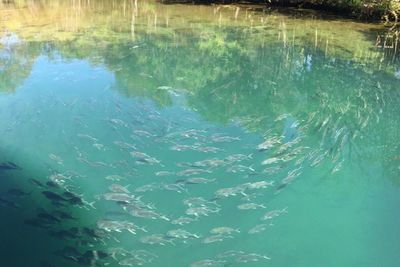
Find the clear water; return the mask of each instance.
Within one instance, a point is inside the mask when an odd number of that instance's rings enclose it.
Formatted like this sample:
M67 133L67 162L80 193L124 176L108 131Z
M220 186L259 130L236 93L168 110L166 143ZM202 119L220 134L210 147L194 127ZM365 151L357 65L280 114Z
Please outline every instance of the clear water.
M168 5L158 3L118 1L21 2L1 5L0 72L0 186L0 246L1 266L254 266L400 266L399 194L400 174L399 65L394 53L374 47L381 26L350 22L331 17L320 19L305 13L287 15L235 7ZM108 200L112 184L119 184L114 190L127 190L122 201ZM175 220L184 216L189 223L180 226ZM113 222L117 229L100 224ZM64 219L59 211L74 218ZM213 229L217 227L229 227L233 229Z

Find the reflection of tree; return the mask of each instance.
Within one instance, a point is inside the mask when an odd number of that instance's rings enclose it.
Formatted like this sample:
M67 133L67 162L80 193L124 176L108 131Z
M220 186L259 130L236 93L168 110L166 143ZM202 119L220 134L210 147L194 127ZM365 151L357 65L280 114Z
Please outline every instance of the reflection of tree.
M0 48L0 92L14 92L17 87L28 77L31 71L34 62L36 58L39 54L38 44L33 43L29 44L23 43L9 47L5 46L2 48Z
M358 38L351 36L355 31L347 30L340 34L343 24L330 28L322 22L312 27L304 27L309 21L296 21L300 26L292 25L283 18L269 17L269 24L257 16L234 22L234 11L216 11L209 7L201 7L206 23L190 23L181 16L181 20L173 20L175 9L160 12L160 6L141 3L135 15L134 35L131 26L132 13L128 6L122 7L123 2L99 2L89 8L59 5L52 4L50 10L57 10L55 17L43 11L44 17L31 19L40 25L50 21L54 24L46 26L40 36L35 36L41 27L11 27L26 41L4 54L11 53L3 65L7 67L1 72L1 90L13 90L28 76L35 58L42 53L49 56L56 52L65 58L75 58L87 60L94 64L102 64L115 74L117 90L127 96L140 96L152 99L161 106L172 105L170 91L185 89L188 105L208 120L225 123L233 119L241 121L249 129L263 132L274 126L274 119L284 113L289 113L300 122L306 133L319 137L319 146L338 162L342 157L343 146L353 145L353 151L360 151L359 155L371 155L366 148L376 144L394 144L398 138L399 121L394 119L399 96L394 87L398 83L389 73L396 69L394 64L381 65L382 52L371 48L371 42L362 38L364 33L358 33ZM383 150L381 157L395 157L399 148L394 148L389 152ZM379 125L386 125L387 130L382 134ZM41 41L31 43L33 36ZM375 136L386 137L381 140L374 140ZM67 9L66 16L61 12ZM224 21L222 17L231 18ZM52 27L58 23L59 28Z

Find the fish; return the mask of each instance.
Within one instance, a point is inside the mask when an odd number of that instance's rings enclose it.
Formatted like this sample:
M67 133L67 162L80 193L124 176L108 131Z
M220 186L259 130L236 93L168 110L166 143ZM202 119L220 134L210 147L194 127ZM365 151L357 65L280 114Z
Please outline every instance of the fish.
M221 235L229 235L235 233L240 233L240 231L239 229L235 229L230 227L225 227L226 226L222 227L216 227L210 230L211 235L212 234Z
M63 249L55 251L54 254L54 255L62 257L67 260L71 260L77 262L79 257L81 257L81 253L74 247L70 246L67 246L63 248Z
M151 234L153 235L144 236L140 238L140 242L145 244L156 245L166 245L167 243L174 244L172 240L168 238L163 234Z
M149 137L154 137L154 135L146 131L142 130L135 130L133 131L136 135L140 136Z
M94 204L94 202L89 203L82 198L78 196L73 196L75 197L68 198L68 200L67 200L69 204L78 206L87 208L87 206L89 206L95 209Z
M270 260L271 258L264 255L262 255L254 253L249 253L251 254L246 254L238 256L235 260L239 263L243 263L256 262L262 260Z
M192 146L186 145L173 145L175 146L171 146L170 149L170 150L177 151L183 151L192 150L196 149Z
M64 191L62 194L64 197L69 199L73 198L80 197L80 196L73 192L68 191Z
M124 266L138 266L146 264L147 262L141 259L139 259L135 257L130 257L132 258L127 258L122 260L118 262L119 265Z
M191 267L224 267L226 262L221 260L203 259L205 260L201 260L194 262L193 262L188 266Z
M61 220L53 215L45 212L41 212L37 214L37 217L41 219L42 220L47 221L49 223L53 223L51 224L61 222Z
M161 185L157 183L149 183L151 184L147 184L136 188L135 191L136 192L142 192L153 191L157 189L160 189L161 187Z
M134 196L126 193L105 193L103 196L104 199L108 201L126 202L128 202L128 203L133 200L134 200Z
M325 152L321 154L316 156L310 164L311 167L315 167L321 163L323 159L325 159L327 155L328 151L325 151Z
M200 177L191 177L193 178L189 178L183 181L187 184L204 184L211 183L216 181L216 179L208 179Z
M132 151L131 153L130 151L131 156L135 158L137 163L142 164L148 164L152 165L153 164L157 164L161 162L155 158L150 156L145 153L136 151Z
M0 170L22 170L22 168L14 163L12 162L3 162L5 163L0 163Z
M50 180L54 182L62 184L63 183L67 181L67 180L71 180L71 176L67 176L63 174L59 173L55 173L53 174L48 177L49 179Z
M63 230L53 230L49 232L51 236L52 236L59 239L68 240L73 240L79 238L79 234L76 228L69 228L71 229Z
M8 208L12 208L16 209L20 208L20 206L14 202L3 198L1 196L0 199L0 206L2 206Z
M148 251L144 250L132 250L134 251L130 251L130 255L138 259L140 259L145 262L148 263L152 262L154 259L158 257L157 255Z
M213 205L217 206L217 203L213 201L209 201L205 199L202 197L193 197L183 200L183 204L186 206L190 207L197 206L202 206L206 207L210 205Z
M188 224L192 222L196 221L196 219L189 217L180 217L176 219L171 221L172 224L179 225L183 225Z
M256 234L264 231L268 228L267 227L272 226L272 224L259 224L257 225L256 225L250 229L249 228L248 234Z
M101 220L97 221L97 227L108 232L114 232L112 231L118 232L122 232L122 230L126 230L133 234L136 234L136 229L140 229L146 232L147 231L143 228L137 227L136 225L131 222L127 221L122 221L104 220Z
M272 164L277 163L280 161L281 161L281 159L274 157L270 158L269 158L265 160L260 164L264 165L268 165Z
M261 220L267 220L272 219L279 216L284 213L287 213L287 207L280 210L272 210L264 214L261 218Z
M98 150L106 150L106 147L102 144L98 143L95 143L91 145Z
M206 131L204 130L191 129L180 133L179 135L182 137L187 138L191 138L198 139L203 136L200 134L206 133Z
M119 147L126 150L135 150L137 149L135 145L128 143L120 141L114 141L114 144Z
M63 183L59 183L52 181L48 181L47 180L46 185L48 188L59 189L62 187Z
M262 204L250 203L242 203L244 204L240 204L236 207L240 210L252 210L260 208L265 208L267 207Z
M274 167L269 167L263 170L262 172L268 174L273 175L271 174L275 174L281 171L284 168L281 166L272 166Z
M56 210L52 212L52 215L60 219L65 220L75 220L77 219L70 214L66 212L58 210Z
M125 180L126 178L127 177L123 177L119 175L109 175L105 177L106 180L117 181Z
M97 240L97 239L101 239L103 237L98 233L100 232L96 229L92 229L87 227L83 227L82 230L82 234L83 234L90 238Z
M209 168L222 166L226 164L227 162L224 160L223 160L216 158L211 158L213 159L208 159L200 161L197 161L191 164L187 164L193 167L209 167Z
M274 185L274 181L263 181L265 180L261 181L250 183L251 182L243 184L243 187L247 189L263 189Z
M230 250L217 254L216 258L220 258L224 259L229 258L234 258L245 254L245 252L241 251L233 250Z
M86 265L86 263L89 263L89 265L93 265L93 263L97 261L108 257L109 255L109 254L100 250L87 250L86 252L82 254L80 258L78 259L78 263L83 264L81 265Z
M61 157L54 154L49 154L49 158L57 163L57 164L62 165L63 165L63 161Z
M129 185L125 186L124 186L117 184L113 184L109 186L109 190L115 193L123 193L128 194L131 192L128 189Z
M224 197L222 198L233 196L235 196L239 194L246 195L244 192L244 189L240 187L232 187L228 188L223 188L219 189L215 192L215 196L218 198L219 197Z
M201 237L201 235L191 233L185 230L181 229L175 229L167 232L166 236L171 237L169 238L182 239L191 239L195 238L196 239Z
M252 166L248 166L242 165L238 164L240 165L233 165L227 168L227 172L235 173L244 172L249 172L254 173L255 171Z
M43 260L39 262L40 266L41 267L54 267L56 266L44 260Z
M163 189L171 191L175 191L179 193L185 192L188 193L187 189L183 186L184 185L179 183L175 183L173 184L164 184L162 187Z
M113 118L114 119L107 119L106 121L112 125L117 126L126 127L124 128L129 128L128 124L122 120L121 119L117 119Z
M220 148L208 146L198 146L194 149L197 151L207 153L215 153L223 150Z
M281 139L283 138L276 136L272 136L271 138L267 139L262 143L257 146L258 151L263 151L271 149L276 145L281 144Z
M240 161L252 159L253 154L246 155L242 154L235 154L231 155L225 158L225 160L231 163Z
M152 210L140 209L133 209L129 212L132 216L137 217L151 219L163 219L167 221L169 221L170 220L166 217Z
M157 176L171 176L175 174L174 172L166 171L159 171L154 174Z
M123 248L117 247L113 248L108 248L107 253L116 261L118 261L117 254L118 256L127 257L125 256L130 255L130 252Z
M206 244L218 242L222 242L223 241L227 238L233 238L233 236L229 236L216 234L217 235L212 235L207 237L202 240L202 243Z
M185 212L187 215L192 216L198 217L203 216L208 216L213 213L218 213L221 209L217 207L213 207L201 206L199 207L189 207Z
M7 191L7 194L18 197L23 197L31 195L32 191L28 193L16 188L12 188Z
M211 136L211 140L214 142L230 142L242 140L238 137L235 137L219 135L220 134L215 134Z
M32 178L30 178L29 181L30 182L34 185L38 186L40 188L44 188L45 186L43 183L36 179Z
M46 221L39 218L35 218L31 219L28 219L24 220L24 224L26 224L35 227L45 229L47 229L51 227L50 223Z
M288 183L281 182L276 188L276 191L279 191L285 188L288 184Z
M156 88L159 90L170 90L174 88L170 86L169 86L160 86Z
M87 134L77 134L78 137L81 138L87 139L93 142L94 143L98 142L98 139Z
M88 159L81 157L77 157L77 160L91 167L110 167L110 165L106 163L100 161L94 162L88 160Z
M181 171L176 174L179 176L188 176L201 174L206 173L211 173L211 171L210 170L196 169L187 169L182 171Z
M69 201L58 194L50 191L42 191L42 193L45 197L54 202L59 202L64 201L66 202Z

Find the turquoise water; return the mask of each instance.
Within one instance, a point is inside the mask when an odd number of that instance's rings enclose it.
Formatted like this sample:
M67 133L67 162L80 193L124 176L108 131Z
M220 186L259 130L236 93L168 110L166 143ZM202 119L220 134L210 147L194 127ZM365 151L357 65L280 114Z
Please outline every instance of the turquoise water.
M46 6L32 3L19 6L0 6L3 12L15 12L3 19L0 52L0 186L0 253L2 266L193 266L399 266L399 240L400 128L399 113L400 87L398 58L389 51L374 47L378 26L345 22L336 18L320 19L291 16L228 7L165 5L149 2L130 3L122 2L83 3L78 9L75 2Z

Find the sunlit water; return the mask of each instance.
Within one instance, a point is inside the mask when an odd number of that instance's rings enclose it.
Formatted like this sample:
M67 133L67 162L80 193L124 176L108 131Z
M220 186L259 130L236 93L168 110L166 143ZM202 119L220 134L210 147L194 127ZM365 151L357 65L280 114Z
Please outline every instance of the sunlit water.
M373 46L381 27L329 18L324 20L297 14L289 16L272 12L233 7L166 5L149 2L109 1L32 2L1 5L0 66L0 186L0 254L1 266L194 266L400 266L399 189L400 166L399 131L400 69L395 54Z

